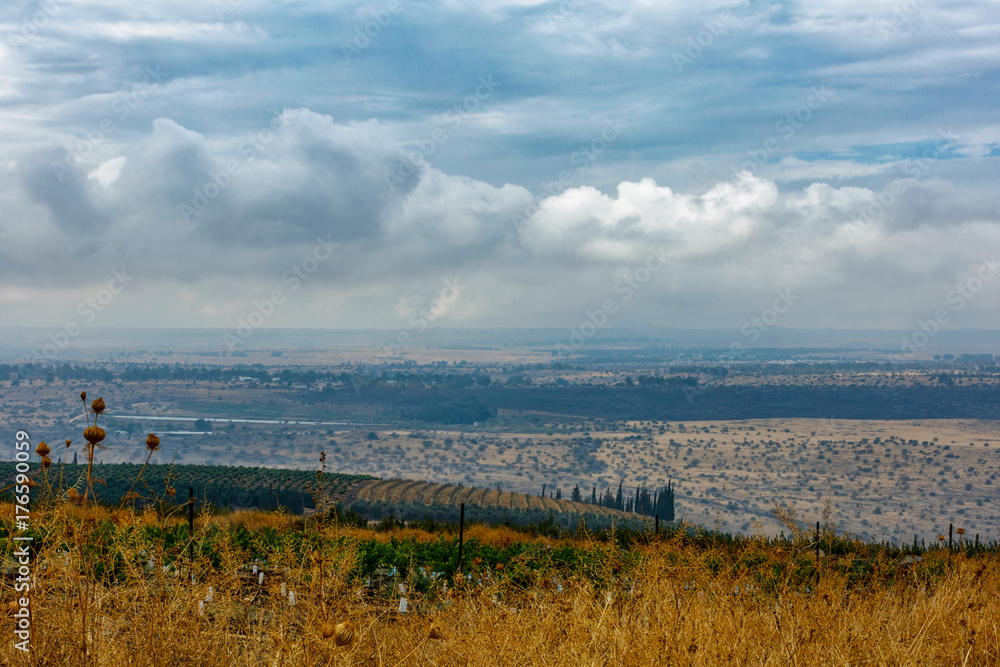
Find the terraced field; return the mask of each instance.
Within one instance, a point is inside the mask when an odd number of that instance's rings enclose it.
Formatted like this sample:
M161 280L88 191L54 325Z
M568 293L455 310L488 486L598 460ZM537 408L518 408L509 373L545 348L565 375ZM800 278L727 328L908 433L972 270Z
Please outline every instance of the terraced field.
M551 498L543 498L529 494L505 492L477 487L400 479L360 481L352 486L344 497L345 505L357 499L372 502L401 502L456 506L463 503L471 506L507 508L521 510L538 510L557 513L590 513L602 516L613 516L630 517L634 515L595 505Z

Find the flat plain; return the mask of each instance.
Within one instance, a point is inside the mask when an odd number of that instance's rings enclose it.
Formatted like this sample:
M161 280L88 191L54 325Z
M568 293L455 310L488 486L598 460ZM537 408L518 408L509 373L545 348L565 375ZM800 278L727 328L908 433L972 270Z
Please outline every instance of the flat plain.
M154 461L316 469L321 452L326 452L330 470L383 477L453 483L515 492L559 494L567 500L577 485L584 498L609 488L659 487L671 481L677 486L677 516L690 522L727 531L777 533L780 527L770 511L775 503L794 507L805 522L819 520L827 501L837 529L867 538L909 541L915 536L931 541L953 524L984 540L997 538L1000 521L996 450L1000 445L1000 424L992 420L910 420L761 419L694 421L632 421L588 418L506 409L484 424L449 427L380 421L380 413L360 399L349 406L321 401L322 391L236 382L186 382L172 381L84 383L59 381L3 383L0 398L5 429L31 428L33 439L57 443L72 437L83 417L77 394L82 387L105 397L110 409L108 449L98 455L103 462L142 462L147 431L160 433L164 445ZM616 382L623 373L549 373L536 382L562 377ZM848 382L834 374L823 377L794 376L781 382ZM931 382L925 375L892 378L892 383L915 385ZM886 377L875 374L850 377L850 382L886 383ZM211 420L210 432L193 430L196 417ZM777 382L773 379L737 377L728 382ZM994 378L965 380L988 383ZM274 420L272 424L241 420Z

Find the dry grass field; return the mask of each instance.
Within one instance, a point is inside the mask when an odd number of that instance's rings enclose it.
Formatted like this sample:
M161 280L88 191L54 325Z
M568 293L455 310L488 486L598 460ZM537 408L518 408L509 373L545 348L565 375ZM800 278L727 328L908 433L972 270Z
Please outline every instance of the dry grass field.
M1000 573L995 556L932 551L915 564L879 555L856 543L846 555L825 559L818 573L812 566L809 542L770 543L758 539L717 546L680 535L623 549L607 542L526 537L503 528L472 527L467 539L500 548L525 540L541 547L541 553L569 549L580 555L574 566L528 556L506 562L471 562L468 581L416 586L416 570L378 595L366 589L365 573L354 569L362 543L417 544L442 537L410 529L385 533L325 526L299 544L279 542L269 549L262 582L247 569L255 550L236 539L237 529L291 531L290 517L250 512L198 522L197 544L213 533L215 549L187 563L184 544L164 549L156 531L176 523L153 515L58 506L37 514L38 525L49 534L33 555L34 585L30 595L30 654L16 650L11 637L0 646L1 664L96 667L194 665L291 667L417 665L464 666L693 665L996 665L999 659ZM7 589L3 601L9 618L20 608ZM5 531L10 531L13 514L6 505L0 515ZM95 563L118 563L114 576Z

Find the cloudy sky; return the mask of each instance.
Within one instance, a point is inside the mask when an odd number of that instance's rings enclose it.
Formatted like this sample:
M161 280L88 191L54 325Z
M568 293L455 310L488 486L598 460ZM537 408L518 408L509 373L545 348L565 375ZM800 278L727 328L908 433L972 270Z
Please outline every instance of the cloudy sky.
M787 328L914 328L943 311L945 328L996 328L1000 320L1000 281L993 258L1000 248L1000 122L997 115L1000 12L995 3L966 1L722 2L472 0L412 1L112 0L7 0L0 16L0 325L64 326L233 327L256 311L253 326L351 328L574 326L607 313L605 327L641 322L676 326L736 328L761 313Z

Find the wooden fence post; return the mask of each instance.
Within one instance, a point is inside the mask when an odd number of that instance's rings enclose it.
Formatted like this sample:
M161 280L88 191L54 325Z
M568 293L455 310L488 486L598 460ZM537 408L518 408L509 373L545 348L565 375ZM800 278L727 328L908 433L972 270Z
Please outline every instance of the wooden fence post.
M950 553L952 550L953 528L953 524L949 523L949 534L948 539L949 549Z
M659 532L659 514L655 515L655 535L658 536Z

